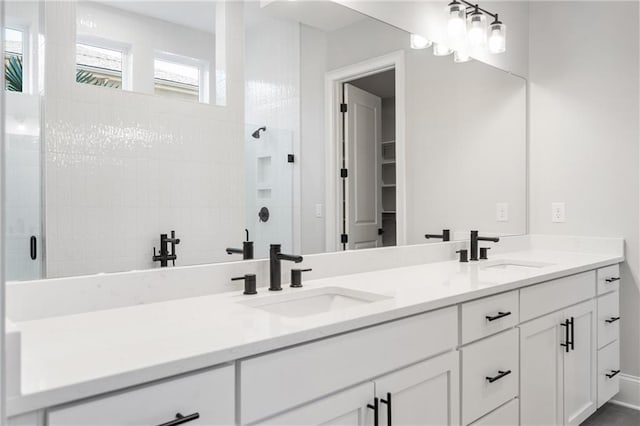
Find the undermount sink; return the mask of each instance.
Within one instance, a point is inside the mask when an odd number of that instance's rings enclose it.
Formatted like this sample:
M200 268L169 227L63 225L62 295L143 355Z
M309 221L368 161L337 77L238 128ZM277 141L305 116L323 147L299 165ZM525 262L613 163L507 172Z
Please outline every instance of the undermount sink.
M287 317L302 317L324 313L339 311L376 302L381 300L390 299L390 297L377 294L338 287L328 287L317 289L296 291L286 294L269 296L243 302L238 302L246 306Z
M490 261L485 263L480 266L481 269L498 270L525 270L538 269L554 265L552 264L554 263L538 262L524 260L502 259Z

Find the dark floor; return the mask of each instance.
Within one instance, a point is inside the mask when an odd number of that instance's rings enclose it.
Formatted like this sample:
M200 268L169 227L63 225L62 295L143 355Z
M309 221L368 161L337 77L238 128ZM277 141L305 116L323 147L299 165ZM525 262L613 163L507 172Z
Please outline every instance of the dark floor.
M581 426L640 426L640 411L618 405L607 403L581 424Z

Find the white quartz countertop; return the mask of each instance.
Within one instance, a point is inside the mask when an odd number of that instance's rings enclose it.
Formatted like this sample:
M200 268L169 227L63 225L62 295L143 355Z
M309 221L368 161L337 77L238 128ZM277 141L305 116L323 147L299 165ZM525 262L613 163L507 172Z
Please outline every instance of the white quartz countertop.
M283 292L269 292L262 286L257 296L246 296L240 291L16 323L16 327L21 333L21 396L8 399L9 416L227 362L272 350L400 318L556 278L621 262L625 259L617 255L535 250L496 255L492 260L471 263L443 262L335 277L305 282L302 289L293 289L285 286ZM324 287L338 287L369 292L390 297L384 300L339 311L295 318L270 313L238 303L259 298L278 297L283 294L306 291ZM487 263L508 259L552 264L541 268L485 269Z

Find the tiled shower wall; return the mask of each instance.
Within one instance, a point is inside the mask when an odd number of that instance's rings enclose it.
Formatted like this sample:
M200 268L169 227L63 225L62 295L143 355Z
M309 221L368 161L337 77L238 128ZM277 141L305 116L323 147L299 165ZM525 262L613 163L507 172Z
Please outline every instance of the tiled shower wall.
M226 51L228 106L219 107L75 83L75 4L71 2L46 2L47 58L45 122L45 188L47 277L55 277L158 267L152 262L153 246L159 248L159 235L175 230L181 242L177 249L179 266L230 260L223 249L240 244L245 226L244 206L243 105L242 50ZM242 7L232 2L227 7L226 37L231 40L242 40Z

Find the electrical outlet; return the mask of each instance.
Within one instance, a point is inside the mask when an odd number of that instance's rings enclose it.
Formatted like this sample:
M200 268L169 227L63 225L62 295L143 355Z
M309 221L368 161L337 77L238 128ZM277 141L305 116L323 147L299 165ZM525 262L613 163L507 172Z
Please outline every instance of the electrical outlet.
M315 217L318 218L322 218L323 216L323 204L316 204L315 207Z
M508 203L502 202L500 203L496 203L496 221L501 222L508 222L509 220L508 207L509 207Z
M552 209L552 222L555 223L562 223L566 222L565 209L565 203L563 202L553 202L551 207Z

